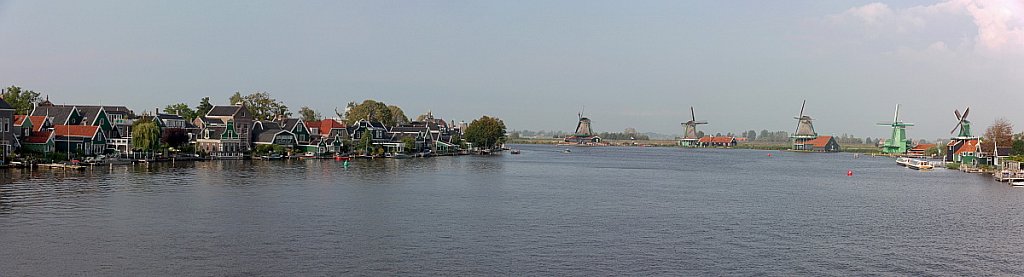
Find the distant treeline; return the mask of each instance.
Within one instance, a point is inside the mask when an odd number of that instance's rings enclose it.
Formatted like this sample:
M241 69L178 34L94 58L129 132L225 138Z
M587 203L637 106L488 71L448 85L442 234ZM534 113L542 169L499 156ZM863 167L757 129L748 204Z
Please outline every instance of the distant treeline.
M560 131L541 131L519 130L514 130L509 133L509 137L513 139L524 138L563 138L572 134L572 133ZM636 133L634 129L629 132L623 132L617 133L605 132L595 134L603 139L616 140L650 140L650 136L645 134Z

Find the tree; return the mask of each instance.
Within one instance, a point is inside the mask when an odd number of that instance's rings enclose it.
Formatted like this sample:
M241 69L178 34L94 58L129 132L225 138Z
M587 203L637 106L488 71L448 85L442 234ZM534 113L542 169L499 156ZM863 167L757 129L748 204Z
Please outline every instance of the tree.
M992 125L987 128L984 134L984 138L981 143L982 151L988 152L993 151L997 141L999 147L1012 147L1013 125L1005 118L999 118L994 121Z
M15 109L15 114L27 114L31 112L35 103L39 102L40 98L40 94L31 90L24 90L17 86L11 86L4 89L0 97Z
M231 105L235 105L243 103L244 101L243 97L241 93L236 91L229 99L229 104Z
M176 114L190 121L194 119L197 115L197 112L193 110L186 104L182 103L177 104L169 105L164 108L164 112L170 114Z
M357 151L361 151L366 154L371 154L367 151L372 145L372 134L369 130L365 130L361 135L361 136L358 142L355 146Z
M404 113L404 112L400 107L393 105L388 105L387 107L391 114L392 122L389 126L395 126L408 123L409 121L408 117Z
M318 112L315 111L308 107L304 106L299 109L299 114L303 121L318 121L322 119L322 115Z
M1023 140L1018 139L1013 141L1012 146L1012 155L1024 155L1024 140Z
M412 137L403 137L401 140L404 150L405 153L411 153L415 150L416 144L415 146L416 140Z
M926 150L924 154L927 156L936 157L940 155L940 151L938 146L934 146L927 149Z
M405 116L403 111L400 117L396 118L392 113L392 107L399 112L402 110L396 106L389 106L382 102L367 99L360 103L350 102L347 106L344 117L347 124L352 125L359 120L366 119L373 121L378 121L382 123L386 126L394 126L400 122L395 119L401 119Z
M506 130L504 123L500 119L483 115L480 119L474 120L468 126L464 136L466 140L481 148L492 149L494 146L504 142Z
M241 97L241 103L244 103L249 111L253 114L254 118L258 120L272 120L279 116L287 117L292 115L288 111L288 107L282 102L271 97L270 93L264 92L256 92ZM233 101L236 100L236 96L240 95L237 91L235 95L231 97Z
M154 151L160 148L161 133L160 129L155 122L150 119L141 119L136 121L132 125L132 147L137 150L148 151Z
M213 106L210 102L210 97L203 97L200 102L200 104L196 107L196 111L195 112L197 116L205 116L213 107Z
M182 145L188 142L188 134L185 129L177 128L166 128L160 136L160 141L170 147L178 148Z

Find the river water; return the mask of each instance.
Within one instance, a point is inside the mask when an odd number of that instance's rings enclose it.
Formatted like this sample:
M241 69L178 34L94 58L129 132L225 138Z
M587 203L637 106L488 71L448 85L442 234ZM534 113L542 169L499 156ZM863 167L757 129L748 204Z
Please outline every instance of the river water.
M812 154L775 151L613 147L573 148L568 155L555 146L519 146L522 155L472 156L398 160L357 160L347 169L335 161L223 161L93 169L82 173L10 171L3 173L0 196L0 276L142 276L499 275L526 276L541 275L843 275L1024 275L1024 189L1015 189L988 177L941 169L923 173L896 166L891 159L839 154Z

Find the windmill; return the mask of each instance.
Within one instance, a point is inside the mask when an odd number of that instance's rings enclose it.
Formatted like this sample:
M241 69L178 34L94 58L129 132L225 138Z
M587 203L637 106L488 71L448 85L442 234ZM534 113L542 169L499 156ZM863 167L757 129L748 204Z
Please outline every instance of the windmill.
M804 114L805 104L806 106L806 100L804 100L801 108L799 116L793 118L798 120L797 128L792 137L797 138L805 138L812 139L817 137L817 134L814 130L812 122L813 118L810 116Z
M952 129L951 134L955 134L959 128L959 135L955 138L974 138L971 134L970 121L967 120L969 113L970 108L968 107L962 115L960 113L957 109L954 113L958 121L957 125Z
M680 143L684 146L696 146L697 142L700 138L696 129L697 125L709 124L705 121L698 121L695 119L695 115L693 107L691 105L691 120L681 124L684 128L684 136Z
M970 109L968 106L962 115L959 110L955 110L954 113L958 121L950 133L958 135L951 138L946 150L945 161L950 162L971 163L974 159L978 151L977 146L980 141L978 137L972 136L971 132L970 123L967 119Z
M583 111L585 110L585 106L578 115L578 124L575 132L575 136L580 137L588 137L593 136L593 132L591 126L591 121L589 118L583 117Z
M906 132L906 127L915 125L912 123L907 123L899 121L899 106L897 103L893 122L889 123L878 123L879 126L890 126L892 129L892 133L890 139L888 139L883 147L882 152L888 154L905 154L910 147L911 141L907 139Z

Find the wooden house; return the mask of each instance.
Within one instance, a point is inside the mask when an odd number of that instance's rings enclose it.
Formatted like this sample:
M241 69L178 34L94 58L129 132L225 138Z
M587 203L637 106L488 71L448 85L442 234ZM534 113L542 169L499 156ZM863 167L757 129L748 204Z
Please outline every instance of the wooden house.
M242 137L236 129L234 121L229 121L223 125L208 125L200 131L199 136L196 140L196 144L199 149L207 154L214 159L242 159L245 152L248 148L243 145L242 141Z
M816 152L836 152L840 151L840 146L835 139L831 136L819 136L813 139L805 141L801 147L802 150Z
M298 144L295 135L288 130L284 130L278 122L272 121L255 121L251 129L252 135L251 140L255 146L260 145L278 145L287 148L293 148Z
M252 149L252 138L251 129L255 121L253 114L242 104L237 105L221 106L214 106L205 116L199 117L193 121L196 126L201 129L208 127L226 127L230 121L239 137L243 151L248 151Z
M103 154L106 149L106 139L99 126L81 125L54 125L56 151L67 152L78 153L88 156Z
M698 139L696 146L701 147L733 147L737 145L737 139L734 137L723 136L719 137L713 136L706 136Z

